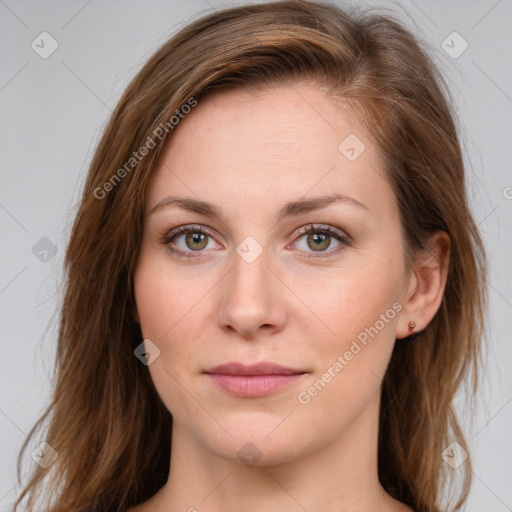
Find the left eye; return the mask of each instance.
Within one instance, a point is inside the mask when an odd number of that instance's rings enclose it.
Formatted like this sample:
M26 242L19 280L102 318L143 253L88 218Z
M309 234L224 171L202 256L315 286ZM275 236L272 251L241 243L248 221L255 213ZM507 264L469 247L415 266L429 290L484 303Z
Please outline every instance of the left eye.
M311 224L300 229L298 235L294 243L298 243L304 240L306 245L301 248L303 252L310 253L305 258L325 257L337 252L341 247L350 245L350 237L342 232L330 226L318 226L316 227ZM213 239L212 235L202 227L183 226L165 234L162 241L163 244L168 246L170 251L180 257L195 257L200 255L204 249L208 249L208 238ZM332 244L333 238L338 244L335 249L327 251ZM320 253L318 256L312 253Z
M307 250L312 248L312 252L322 253L318 256L314 255L305 256L309 258L313 257L322 257L330 255L335 252L339 252L336 249L340 247L349 245L350 241L349 237L331 226L322 226L314 228L313 224L301 229L299 238L297 243L304 240L303 250L306 252L311 252ZM332 244L333 239L339 243L334 250L326 251Z

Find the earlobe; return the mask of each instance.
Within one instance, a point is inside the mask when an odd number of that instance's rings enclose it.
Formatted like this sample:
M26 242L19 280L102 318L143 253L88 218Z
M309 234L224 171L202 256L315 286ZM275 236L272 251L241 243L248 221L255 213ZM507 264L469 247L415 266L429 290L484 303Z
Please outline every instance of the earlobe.
M434 317L440 307L444 293L449 265L450 239L447 233L443 231L436 231L430 237L427 250L417 257L411 276L412 278L402 302L403 306L397 325L396 339L402 339L425 329Z

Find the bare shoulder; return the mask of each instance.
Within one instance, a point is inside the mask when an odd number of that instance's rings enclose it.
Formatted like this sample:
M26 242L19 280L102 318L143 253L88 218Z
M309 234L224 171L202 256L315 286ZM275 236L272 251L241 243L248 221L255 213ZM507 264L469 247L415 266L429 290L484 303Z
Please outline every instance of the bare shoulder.
M390 504L389 511L392 512L415 512L414 510L404 503L397 500L391 497L392 501Z
M395 512L415 512L414 510L405 504L403 503L399 503L398 507L396 508Z

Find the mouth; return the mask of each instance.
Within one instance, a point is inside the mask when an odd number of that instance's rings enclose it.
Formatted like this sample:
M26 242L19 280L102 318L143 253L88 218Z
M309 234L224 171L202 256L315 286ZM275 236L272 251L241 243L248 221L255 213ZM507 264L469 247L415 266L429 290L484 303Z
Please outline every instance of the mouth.
M241 363L228 363L214 367L204 372L211 380L214 384L224 391L235 396L246 397L259 397L268 395L293 384L309 372L306 371L289 368L273 363L264 362L248 366Z

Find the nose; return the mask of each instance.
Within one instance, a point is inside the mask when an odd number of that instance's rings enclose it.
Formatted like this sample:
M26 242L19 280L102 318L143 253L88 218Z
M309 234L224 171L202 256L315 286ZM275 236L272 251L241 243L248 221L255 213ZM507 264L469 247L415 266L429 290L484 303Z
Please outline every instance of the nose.
M233 266L223 281L224 285L221 290L217 318L220 329L233 331L246 339L256 339L260 333L268 335L276 333L282 330L286 322L287 314L285 303L287 289L276 273L269 265L269 259L265 251L254 261L248 262L237 254L233 255Z

